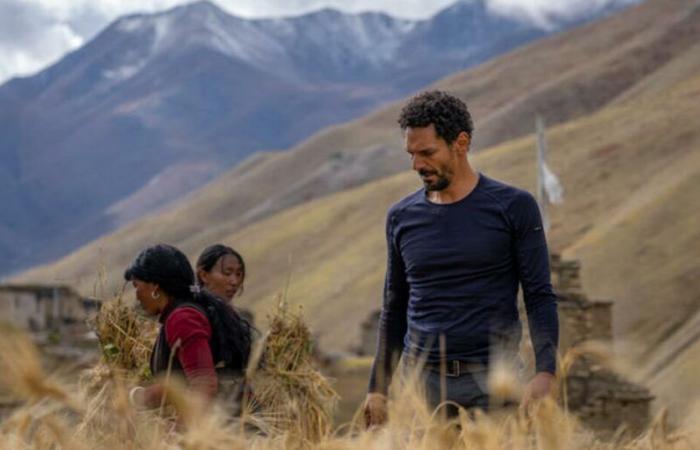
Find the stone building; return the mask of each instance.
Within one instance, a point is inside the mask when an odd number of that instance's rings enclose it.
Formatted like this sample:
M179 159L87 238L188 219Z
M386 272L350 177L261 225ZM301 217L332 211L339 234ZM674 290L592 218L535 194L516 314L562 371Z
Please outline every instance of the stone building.
M635 434L644 429L649 420L652 397L648 389L623 378L598 362L595 357L586 356L584 351L584 356L578 358L569 370L566 379L566 390L568 405L571 411L577 414L586 425L595 430L605 433L615 432L622 425ZM581 288L579 261L563 261L559 256L553 255L551 260L552 282L559 298L560 336L560 355L566 355L568 351L586 342L598 342L612 347L613 334L612 325L612 301L589 300Z
M565 383L568 408L579 417L590 428L603 434L609 434L623 426L634 433L644 429L650 417L650 409L653 398L646 388L626 380L600 364L593 357L581 356L569 369ZM584 343L593 341L612 347L613 334L612 323L612 302L588 299L582 289L580 277L580 262L563 260L557 255L551 256L552 283L559 299L560 339L559 351L561 355L566 355L568 351ZM375 354L380 311L373 311L362 324L361 341L356 353L371 356ZM529 342L527 331L527 321L523 319L524 331L523 343ZM532 356L524 355L525 360L529 360L532 367Z
M96 336L87 328L86 321L88 314L100 307L98 300L81 298L72 288L60 285L49 286L39 285L0 284L0 334L6 325L22 330L28 333L41 350L42 362L46 370L53 371L68 364L72 367L90 367L99 355L99 347L95 344ZM0 387L0 420L18 405L17 401Z
M57 329L65 325L83 322L87 318L87 313L90 308L90 302L82 299L74 290L67 286L59 285L52 286L7 284L0 284L0 322L5 322L19 328L32 332L38 332L50 329Z

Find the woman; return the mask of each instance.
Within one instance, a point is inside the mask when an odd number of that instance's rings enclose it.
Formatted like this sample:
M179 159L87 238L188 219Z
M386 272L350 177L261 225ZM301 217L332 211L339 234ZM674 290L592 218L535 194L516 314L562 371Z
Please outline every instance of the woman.
M221 244L217 244L208 247L202 252L198 259L196 264L197 272L197 277L199 285L218 297L230 303L231 303L235 295L243 292L243 286L246 273L246 269L244 261L241 255L236 251L230 247Z
M250 327L230 306L204 290L200 290L195 284L194 272L186 256L178 248L161 244L143 250L124 274L125 279L132 282L136 290L136 297L146 314L158 317L162 326L151 355L151 372L156 375L166 372L170 363L173 372L183 375L189 386L211 400L218 393L225 396L234 395L234 401L240 402L240 389L235 388L247 365L251 344ZM161 401L162 388L159 384L147 388L137 387L131 391L130 398L135 405L142 407L158 407ZM173 351L177 357L171 358Z

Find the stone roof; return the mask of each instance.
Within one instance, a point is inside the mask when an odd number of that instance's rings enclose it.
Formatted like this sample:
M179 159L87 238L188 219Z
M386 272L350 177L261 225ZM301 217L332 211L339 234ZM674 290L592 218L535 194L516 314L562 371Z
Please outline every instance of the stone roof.
M44 296L50 296L57 291L64 295L69 295L78 296L78 294L71 286L60 284L30 284L0 283L0 292L17 292L24 293L28 292Z

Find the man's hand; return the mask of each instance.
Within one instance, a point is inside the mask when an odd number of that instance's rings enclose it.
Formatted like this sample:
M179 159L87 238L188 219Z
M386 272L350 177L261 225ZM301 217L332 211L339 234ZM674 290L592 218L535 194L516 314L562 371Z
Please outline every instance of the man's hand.
M383 425L387 420L387 399L386 395L379 393L368 393L364 405L364 410L365 424L367 428L370 428Z
M526 387L521 402L521 407L526 411L534 401L539 400L553 393L555 385L555 378L553 374L546 372L538 372Z

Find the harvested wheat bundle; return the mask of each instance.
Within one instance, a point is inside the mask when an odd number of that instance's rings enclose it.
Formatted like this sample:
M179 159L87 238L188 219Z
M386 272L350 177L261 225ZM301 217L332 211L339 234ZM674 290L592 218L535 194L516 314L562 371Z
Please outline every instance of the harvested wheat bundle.
M136 372L147 377L149 376L147 372L152 345L158 335L158 323L140 316L130 305L123 301L120 296L103 304L95 320L96 330L106 361L123 369Z
M119 295L113 299L103 302L99 312L95 318L93 325L99 340L102 356L100 364L85 372L82 379L90 392L90 386L97 388L107 379L117 375L121 378L130 379L140 382L150 379L149 359L152 345L156 338L158 331L158 324L141 316Z
M270 318L270 329L263 345L264 363L254 378L255 402L263 419L272 430L279 433L286 433L290 439L308 442L318 442L327 437L332 429L332 416L338 396L326 378L313 366L313 346L310 332L302 318L301 312L290 314L285 303L281 302Z

